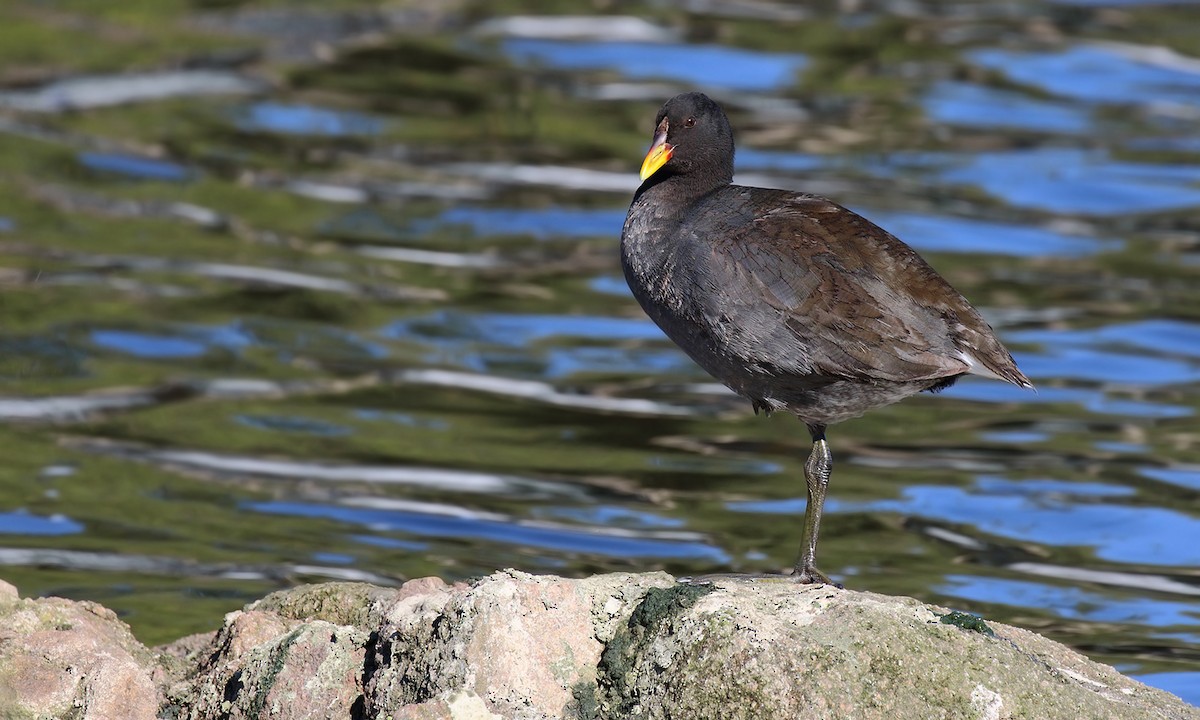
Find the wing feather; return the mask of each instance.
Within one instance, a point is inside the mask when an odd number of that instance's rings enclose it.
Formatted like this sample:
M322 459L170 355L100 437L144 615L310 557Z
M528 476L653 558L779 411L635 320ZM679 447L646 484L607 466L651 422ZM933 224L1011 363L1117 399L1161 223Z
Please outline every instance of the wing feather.
M832 377L901 382L948 377L972 371L971 341L989 341L974 354L1002 353L1000 368L991 371L1016 384L1028 384L978 313L909 247L874 224L827 199L816 196L758 190L780 196L773 203L748 195L751 207L770 207L747 225L712 236L712 268L730 292L742 292L744 302L767 302L795 342L794 364L808 372Z

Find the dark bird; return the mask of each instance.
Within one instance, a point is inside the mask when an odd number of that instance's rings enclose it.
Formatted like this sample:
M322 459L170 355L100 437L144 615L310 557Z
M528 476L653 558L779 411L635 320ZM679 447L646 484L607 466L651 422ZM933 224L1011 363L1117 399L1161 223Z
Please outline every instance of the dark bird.
M980 314L909 246L866 219L822 196L732 184L734 152L732 128L721 106L702 93L686 93L669 100L656 116L653 142L641 168L642 183L634 197L623 228L621 246L623 270L630 288L646 313L695 362L759 410L791 412L807 425L814 444L804 467L808 498L801 547L792 575L802 583L830 583L815 565L815 550L833 460L825 438L826 427L921 392L944 389L966 374L983 375L1030 389L1032 385Z

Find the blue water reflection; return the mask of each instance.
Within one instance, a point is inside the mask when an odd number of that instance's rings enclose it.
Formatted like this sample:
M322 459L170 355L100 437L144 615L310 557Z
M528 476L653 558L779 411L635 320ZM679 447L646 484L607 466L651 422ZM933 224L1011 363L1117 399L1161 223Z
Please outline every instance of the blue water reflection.
M1140 384L1178 384L1200 380L1200 364L1189 358L1200 357L1200 327L1177 321L1155 319L1085 330L1035 330L1010 333L1007 337L1018 342L1039 344L1047 350L1042 354L1031 357L1021 365L1032 375L1076 378L1080 380L1118 383L1136 381ZM1143 351L1140 355L1110 350L1112 346L1137 348ZM1184 354L1188 359L1173 357ZM1146 354L1146 349L1157 354Z
M557 207L523 210L515 209L457 206L447 210L434 220L415 224L414 230L420 232L429 226L446 225L465 225L476 235L526 235L541 239L556 237L571 238L596 236L618 238L627 212L624 208L605 210L593 210Z
M1141 468L1138 473L1149 478L1187 489L1200 491L1200 467L1191 467L1161 468Z
M293 324L246 319L220 325L164 325L153 331L106 329L95 329L89 332L88 340L95 347L144 359L175 360L200 357L214 350L236 352L255 346L274 349L289 356L302 352L325 356L379 358L387 355L387 349L377 343L367 341L354 333L317 325Z
M1030 52L999 49L982 49L967 53L969 59L982 66L1002 73L1012 80L1064 97L1087 102L1108 103L1141 103L1151 105L1167 102L1200 106L1200 75L1186 59L1160 47L1108 44L1098 45L1076 45L1060 51Z
M1081 256L1121 247L1120 241L1071 236L1041 228L939 215L895 212L881 212L858 209L860 213L884 227L907 243L922 251L996 254L1022 257Z
M356 558L354 556L342 553L337 553L321 551L312 553L311 558L314 562L325 564L346 565L356 562Z
M1116 323L1093 328L1077 330L1047 330L1025 331L1009 334L1016 342L1029 342L1057 346L1118 346L1133 347L1168 355L1182 355L1200 359L1200 324L1170 319L1149 319L1128 323Z
M1057 494L1033 495L1018 493L979 492L960 488L925 486L905 489L902 499L860 504L857 509L879 512L896 512L944 522L969 525L982 532L1014 540L1029 541L1062 547L1091 547L1099 559L1113 562L1167 566L1200 565L1200 546L1178 542L1182 537L1200 537L1200 519L1181 512L1160 508L1117 505L1104 503L1079 504L1058 498Z
M630 78L643 79L671 79L702 87L721 88L751 91L769 91L791 86L808 63L807 57L797 54L769 53L712 45L688 45L623 42L575 42L552 40L515 38L502 41L501 45L504 52L518 62L540 64L566 70L579 70L611 68Z
M948 575L944 582L936 587L937 592L948 596L979 603L997 603L1027 608L1036 608L1064 619L1109 623L1130 623L1161 628L1193 625L1197 619L1197 607L1192 603L1145 597L1121 597L1096 593L1076 587L1062 587L1029 581L965 575Z
M1054 212L1104 216L1172 210L1200 206L1200 189L1194 186L1200 179L1200 167L1114 161L1106 151L1065 148L1038 148L1040 149L979 154L941 173L943 182L971 184L1014 206Z
M615 348L594 348L582 347L568 350L562 349L551 350L543 355L543 374L550 379L564 378L581 373L647 373L660 374L692 371L693 367L690 361L680 352L672 348L665 348L659 351L642 349L632 351Z
M607 275L594 278L588 282L588 287L593 291L601 294L628 297L633 297L628 285L623 276Z
M235 115L235 125L241 130L269 132L283 134L333 137L354 136L370 136L379 134L386 129L387 123L379 118L355 112L334 110L307 105L296 105L265 101L246 106Z
M589 507L547 507L535 509L534 513L536 517L569 521L586 525L656 529L654 528L682 528L687 524L683 519L664 516L659 514L619 507L598 505Z
M165 359L175 359L201 356L208 351L208 347L203 343L187 338L132 331L108 330L93 330L90 335L91 342L98 347L123 353L142 358Z
M1057 102L1034 99L1016 92L967 83L945 81L935 84L923 99L926 112L932 120L946 124L985 128L1001 128L1065 134L1081 134L1089 131L1091 126L1089 113L1082 109Z
M1192 415L1194 411L1186 406L1123 399L1109 397L1103 390L1039 386L1037 392L1033 393L1011 385L969 378L942 392L943 397L952 397L982 402L1027 403L1069 403L1078 405L1094 413L1110 415L1152 418L1177 418ZM1025 354L1018 358L1018 364L1026 369Z
M1034 480L1012 481L987 477L979 479L972 488L933 486L915 486L904 488L901 498L862 502L835 502L825 507L835 513L868 512L893 512L940 522L971 527L977 531L1012 540L1040 543L1047 546L1091 548L1097 558L1111 562L1163 566L1191 566L1200 564L1200 545L1179 542L1179 538L1200 537L1200 518L1171 509L1099 502L1095 498L1120 496L1125 493L1105 491L1108 486L1087 483L1073 484ZM793 514L803 509L803 500L788 501L729 503L730 509L738 511Z
M193 173L190 169L173 162L162 160L115 153L83 152L79 154L79 162L85 167L91 170L125 176L138 179L180 182L193 178Z
M619 373L660 373L691 369L690 363L682 353L668 346L627 348L598 341L662 340L661 331L649 320L589 316L525 315L519 314L439 312L397 321L379 330L379 334L388 339L422 343L428 350L426 362L462 367L479 372L498 371L531 377L560 378L583 372ZM567 340L573 338L584 344L548 344L549 339Z
M386 537L371 535L354 534L349 536L351 540L365 545L393 550L398 550L408 552L422 552L429 549L429 543Z
M1200 137L1186 136L1188 137L1158 137L1134 138L1125 143L1125 146L1132 150L1166 151L1193 154L1200 154Z
M0 534L47 536L75 534L83 532L85 528L82 524L62 515L43 516L34 514L21 510L6 512L0 512Z
M1026 479L1015 481L1004 478L991 476L981 476L976 479L976 486L981 494L1020 495L1031 497L1047 496L1059 501L1070 499L1083 500L1100 497L1128 497L1136 494L1135 490L1126 486L1095 482L1076 482L1047 479Z
M753 148L738 148L735 157L737 171L761 171L766 170L796 173L808 173L830 166L830 159L822 156L806 153L761 150Z
M1132 677L1148 685L1162 689L1175 695L1194 705L1200 706L1200 672L1184 672L1141 673L1132 673Z
M1027 445L1049 441L1052 437L1049 433L1026 430L1012 430L980 433L980 438L990 442L1015 445Z
M551 549L561 552L578 552L620 558L694 559L722 563L730 561L728 555L718 548L698 542L660 540L651 538L592 531L588 529L495 520L481 517L418 513L409 511L343 507L292 502L248 503L248 509L263 513L288 515L296 517L318 517L370 527L375 532L400 532L422 537L486 540L525 547Z
M1088 382L1104 382L1116 384L1134 382L1151 385L1168 385L1200 381L1200 366L1188 362L1131 354L1108 352L1088 348L1068 347L1049 347L1044 354L1030 356L1020 364L1022 368L1030 377L1056 377Z
M433 314L397 321L379 330L382 336L394 339L432 340L443 343L467 340L519 347L551 337L571 337L592 340L643 340L661 338L661 332L650 320L578 315L479 313L466 313L450 311L440 311Z

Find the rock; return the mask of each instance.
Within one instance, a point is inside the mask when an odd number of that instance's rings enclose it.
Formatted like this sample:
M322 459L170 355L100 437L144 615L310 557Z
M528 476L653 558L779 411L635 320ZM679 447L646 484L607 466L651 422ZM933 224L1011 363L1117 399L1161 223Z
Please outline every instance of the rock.
M77 602L56 598L21 601L6 582L0 596L0 718L61 718L147 720L156 719L161 699L153 679L155 662L152 653L136 641L128 627L110 610L91 602Z
M54 599L18 600L0 584L0 717L329 718L390 717L396 720L679 718L963 718L995 720L1014 718L1200 718L1200 711L1166 692L1149 688L1036 634L907 599L773 580L720 579L711 585L680 584L664 573L606 575L576 580L506 571L469 583L449 585L434 577L411 581L398 589L338 582L278 592L227 616L220 631L182 639L157 651L157 664L111 613L93 604Z
M550 576L534 576L509 571L485 578L468 588L437 588L405 598L388 612L388 621L380 630L368 663L376 669L367 682L366 707L371 716L392 714L399 718L444 718L468 716L490 717L483 710L503 718L555 718L570 716L578 702L575 695L594 685L603 648L648 589L673 586L674 580L666 574L596 576L588 580L567 580Z
M722 581L715 587L675 587L646 595L624 630L605 650L598 696L601 717L808 718L854 717L899 720L936 718L1143 718L1198 717L1197 713L1169 694L1143 686L1054 642L1025 631L928 606L912 599L777 582ZM961 616L972 620L964 629Z
M174 718L346 718L361 717L363 664L369 626L380 624L379 612L371 613L377 599L392 597L397 591L362 584L330 583L274 593L242 610L227 614L222 629L208 637L207 645L198 650L192 637L160 649L164 656L185 658L184 672L177 672L165 695ZM192 659L190 673L185 659Z

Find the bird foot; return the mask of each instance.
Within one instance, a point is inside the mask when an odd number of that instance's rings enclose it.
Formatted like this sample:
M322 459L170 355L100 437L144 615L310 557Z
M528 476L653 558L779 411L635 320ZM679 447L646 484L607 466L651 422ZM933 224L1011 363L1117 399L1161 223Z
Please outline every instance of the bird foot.
M833 581L827 576L813 566L810 565L806 566L798 566L794 568L790 576L796 582L800 584L821 584L830 585L839 589L844 589L843 585Z

